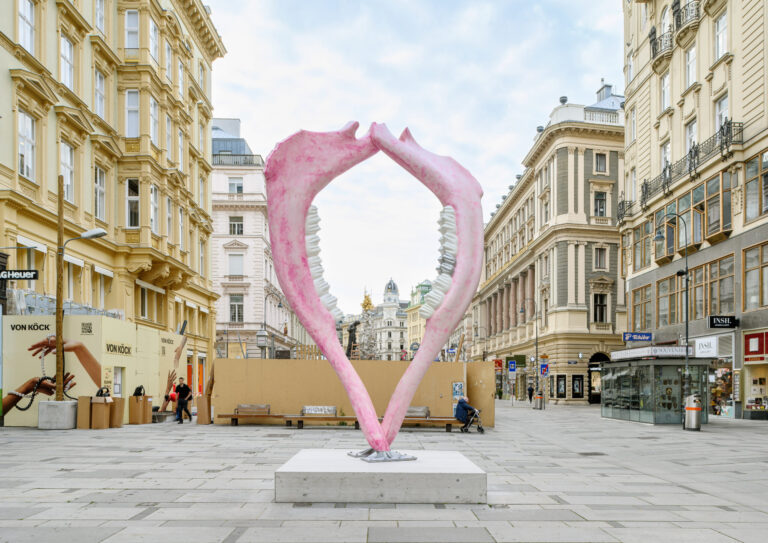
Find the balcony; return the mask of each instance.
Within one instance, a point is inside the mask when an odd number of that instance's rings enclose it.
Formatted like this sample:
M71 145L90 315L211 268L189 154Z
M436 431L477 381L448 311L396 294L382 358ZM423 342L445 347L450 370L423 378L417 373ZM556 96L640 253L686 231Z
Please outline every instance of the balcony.
M699 178L698 168L716 155L720 156L723 162L727 160L734 154L730 146L743 144L743 123L726 119L720 129L705 141L692 147L689 153L673 164L668 164L659 175L649 181L644 181L641 185L639 206L634 202L624 200L619 202L617 215L619 222L623 221L626 217L630 217L642 210L646 209L650 200L660 192L667 193L672 189L672 184L687 176L693 179Z
M687 2L675 15L675 21L676 33L675 38L678 44L682 44L687 43L688 39L695 35L699 25L700 15L700 2L697 0Z
M670 30L656 37L652 35L650 38L650 42L652 55L652 65L653 69L656 73L660 73L666 70L672 55L672 50L674 45L673 36L673 32Z
M260 167L264 167L264 161L261 155L247 154L249 155L221 154L215 154L213 157L213 166L237 166Z
M614 110L606 110L594 108L584 108L584 121L604 124L619 125L623 125L618 112Z

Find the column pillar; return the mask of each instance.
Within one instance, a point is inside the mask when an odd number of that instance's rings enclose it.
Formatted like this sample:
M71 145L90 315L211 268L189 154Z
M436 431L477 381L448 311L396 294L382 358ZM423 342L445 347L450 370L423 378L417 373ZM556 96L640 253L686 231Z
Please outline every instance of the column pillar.
M498 334L501 330L501 297L500 292L498 289L494 295L495 302L495 334Z
M568 272L567 277L567 301L568 305L572 305L576 303L576 291L575 287L576 279L576 251L574 242L568 242L567 251L567 268Z
M578 203L577 213L585 214L588 215L585 208L584 199L584 190L585 188L584 183L585 179L584 164L584 149L575 149L576 167L577 168L576 177L577 181L576 188L577 193L575 198ZM594 159L594 153L593 155L593 161Z
M535 313L536 313L534 304L535 302L535 294L536 290L535 279L535 266L531 265L528 269L528 298L526 301L526 314L529 319L534 317Z
M519 310L517 299L517 294L518 286L516 280L512 280L510 287L510 327L517 327L517 318Z
M486 315L485 332L484 336L488 338L491 334L492 328L492 318L491 297L487 297L485 301L485 311Z
M575 213L575 206L576 200L573 187L574 187L575 169L575 159L574 155L575 147L569 147L568 150L567 169L568 173L568 187L567 191L568 209L569 214Z
M502 325L501 330L506 331L509 327L509 287L505 284L502 288L501 292L502 300Z
M580 243L577 245L578 251L578 277L577 282L578 304L586 304L585 294L586 262L585 256L586 248L586 243Z
M527 295L527 278L525 274L521 273L519 281L519 304L522 310L519 314L518 323L522 325L527 321L528 314L526 302Z

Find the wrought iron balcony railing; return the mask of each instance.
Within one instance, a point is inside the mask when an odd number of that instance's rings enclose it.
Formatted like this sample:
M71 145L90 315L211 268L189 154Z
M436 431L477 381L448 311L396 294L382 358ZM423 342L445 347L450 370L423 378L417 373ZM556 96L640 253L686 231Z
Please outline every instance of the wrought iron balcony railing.
M659 175L649 181L644 181L640 187L640 202L633 202L625 200L619 201L617 215L619 222L646 208L650 199L660 192L668 193L673 183L686 176L698 177L697 168L715 155L720 154L723 162L732 156L731 145L743 143L743 123L726 119L718 131L702 143L693 145L689 152L674 164L667 164Z
M231 154L213 154L213 166L253 166L264 167L264 161L261 155L255 155L251 154L247 155Z
M672 31L668 31L651 40L652 57L655 58L660 55L672 50L673 44L673 35Z
M698 21L700 17L700 2L697 0L688 2L675 14L676 30L678 31L687 25L692 22Z

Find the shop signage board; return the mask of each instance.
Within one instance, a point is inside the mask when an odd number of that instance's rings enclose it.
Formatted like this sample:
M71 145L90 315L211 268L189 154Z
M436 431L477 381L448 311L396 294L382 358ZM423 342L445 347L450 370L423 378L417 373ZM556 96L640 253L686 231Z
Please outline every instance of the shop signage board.
M718 349L718 340L717 336L707 336L709 337L695 338L695 357L717 357Z
M712 315L708 317L708 328L736 328L738 325L738 319L735 318L735 316L722 316Z
M494 367L497 372L499 372L501 371L503 367L503 363L502 359L494 359Z
M623 342L640 341L653 341L653 334L649 332L623 332Z
M38 270L2 270L0 273L0 280L37 280L39 275Z
M628 349L617 351L613 351L610 356L612 361L621 360L641 358L662 357L684 357L686 353L686 346L651 346L639 348ZM693 356L693 348L689 346L688 351L689 356Z

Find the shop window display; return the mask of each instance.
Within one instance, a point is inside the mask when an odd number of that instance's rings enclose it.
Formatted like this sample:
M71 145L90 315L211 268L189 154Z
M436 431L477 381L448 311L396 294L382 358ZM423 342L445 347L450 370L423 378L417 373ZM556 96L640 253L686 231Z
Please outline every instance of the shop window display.
M709 413L713 415L734 417L733 384L733 375L732 364L729 360L719 359L713 361L709 376L709 388L710 392Z

